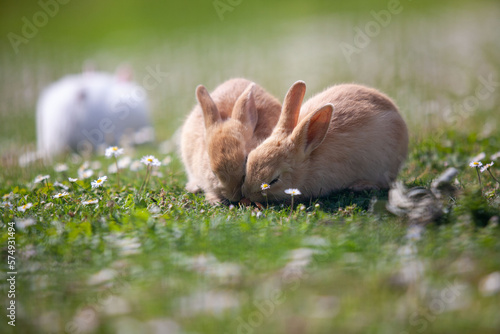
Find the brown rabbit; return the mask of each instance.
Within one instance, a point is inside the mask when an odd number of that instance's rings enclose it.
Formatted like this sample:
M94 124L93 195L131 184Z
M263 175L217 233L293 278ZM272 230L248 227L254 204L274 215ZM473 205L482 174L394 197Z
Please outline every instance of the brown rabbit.
M265 183L271 186L264 192L269 201L289 201L290 195L283 193L286 188L298 188L302 194L297 199L308 199L327 195L334 191L344 189L360 190L388 188L397 176L402 163L407 156L408 142L407 128L395 105L389 97L374 89L354 84L345 84L333 86L314 96L301 106L306 87L304 82L298 81L290 89L285 98L279 121L270 137L250 153L248 157L246 177L242 189L243 196L254 202L264 201L264 195L261 185Z
M226 199L230 201L239 201L241 197L241 187L245 173L245 164L248 153L270 135L279 118L281 107L280 102L261 87L245 79L238 78L226 81L209 94L203 85L198 86L196 90L197 99L199 103L193 110L185 122L182 130L180 147L182 159L188 176L187 190L194 193L200 191L205 191L206 200L212 203L216 203Z

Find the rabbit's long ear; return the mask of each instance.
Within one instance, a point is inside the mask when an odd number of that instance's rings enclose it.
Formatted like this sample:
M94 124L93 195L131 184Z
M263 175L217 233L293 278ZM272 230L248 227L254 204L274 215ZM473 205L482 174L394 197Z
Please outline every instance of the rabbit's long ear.
M310 154L313 151L322 143L325 138L329 128L334 109L333 104L326 104L326 105L318 109L300 123L292 134L293 140L296 144L298 149L302 149L306 155Z
M284 100L280 117L278 122L274 130L276 132L283 133L287 135L292 133L293 130L297 124L298 118L300 111L301 105L305 94L306 86L303 81L296 81L292 86L287 93Z
M258 120L258 115L254 97L255 83L251 83L240 96L237 100L234 106L232 113L232 118L240 121L247 129L253 133Z
M206 89L203 85L199 85L196 89L196 93L197 99L202 109L204 117L205 124L205 128L209 128L221 120L221 117L217 107Z

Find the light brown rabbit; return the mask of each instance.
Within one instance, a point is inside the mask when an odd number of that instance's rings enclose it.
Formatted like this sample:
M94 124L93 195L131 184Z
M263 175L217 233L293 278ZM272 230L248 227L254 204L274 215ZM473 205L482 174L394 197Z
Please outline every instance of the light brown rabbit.
M261 87L245 79L238 78L226 81L209 94L204 86L198 86L196 90L197 99L199 103L193 110L185 122L182 130L180 147L182 159L187 172L188 180L186 190L195 193L201 191L205 192L206 200L212 203L216 203L224 200L237 201L241 200L241 188L245 172L245 164L248 153L270 135L279 118L281 107L280 102Z
M279 201L288 202L291 196L283 192L289 188L298 188L302 194L296 198L303 200L327 195L334 191L343 189L362 190L388 188L395 179L403 162L407 156L408 142L407 128L395 105L389 97L374 89L354 84L345 84L333 86L314 96L301 106L306 87L304 82L298 81L290 89L285 98L279 121L270 137L250 153L248 157L246 177L242 189L243 196L254 202L264 201L264 192L260 187L264 182L271 186L265 193L269 201Z

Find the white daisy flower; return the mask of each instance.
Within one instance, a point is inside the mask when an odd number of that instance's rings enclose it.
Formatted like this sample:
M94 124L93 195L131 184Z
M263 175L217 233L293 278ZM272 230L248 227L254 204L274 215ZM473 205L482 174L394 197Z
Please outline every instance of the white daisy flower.
M33 204L32 203L28 203L26 204L25 204L21 206L17 207L17 210L21 212L25 212L25 211L33 206Z
M261 186L261 190L265 190L270 189L271 186L267 183L262 183Z
M470 162L469 166L473 168L478 168L483 166L481 162L479 161L474 161Z
M488 170L494 165L494 162L490 162L492 163L487 164L480 169L481 174L482 173Z
M51 175L39 175L35 177L34 181L35 185L37 183L39 183L51 177L49 176Z
M68 166L67 165L63 163L59 163L54 166L54 170L57 172L64 172L68 170Z
M63 197L69 195L69 193L67 192L63 192L61 193L62 192L58 193L55 195L51 197L55 199L58 198Z
M150 165L153 166L160 166L161 164L161 162L153 156L151 155L147 156L145 156L139 161L148 166Z
M13 206L10 202L6 201L5 201L1 203L1 207L5 209L12 209L13 207Z
M78 178L73 178L69 177L68 179L70 182L74 182L78 181Z
M120 148L116 146L110 146L112 147L108 147L105 151L105 156L109 158L110 157L115 156L113 157L117 157L123 154L124 150L123 148Z
M91 182L92 189L93 188L97 188L102 186L107 179L107 176L103 176Z
M91 199L93 200L89 200L81 202L84 205L96 204L98 203L98 199Z
M301 193L299 189L293 188L289 188L284 191L285 193L290 195L293 196L297 195L301 195Z

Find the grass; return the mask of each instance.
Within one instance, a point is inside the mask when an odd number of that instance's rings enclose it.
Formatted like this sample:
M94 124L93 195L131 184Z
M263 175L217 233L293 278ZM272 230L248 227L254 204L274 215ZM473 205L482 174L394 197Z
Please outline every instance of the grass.
M413 332L440 333L449 331L495 333L500 326L496 312L500 306L498 295L489 296L483 280L500 267L500 246L498 225L490 218L499 214L497 185L489 178L484 185L485 196L473 192L477 187L475 170L462 165L459 178L464 194L452 199L455 203L441 223L427 226L412 236L405 220L386 213L369 213L367 208L371 199L387 200L387 193L341 193L296 207L289 220L289 208L276 205L260 211L253 207L213 207L204 202L202 197L183 191L185 179L177 158L172 155L172 162L157 169L162 175L152 175L149 185L142 193L137 192L146 174L145 168L137 172L121 170L121 188L116 188L116 175L105 172L114 160L96 157L101 164L92 178L70 183L66 177L76 176L79 165L68 161L69 171L57 173L48 167L40 171L51 176L46 183L33 184L34 174L25 179L21 174L11 184L3 182L2 194L9 194L7 200L16 206L31 202L34 206L23 213L14 209L1 211L5 232L9 222L16 221L17 314L16 331L25 333L87 330L103 333L150 330L157 321L162 326L179 326L184 332L233 333L248 331L262 333L292 332L327 333L333 328L341 332ZM446 161L448 154L422 142L414 146L402 178L406 179L411 168L424 173L416 184L428 186L433 173L414 156L435 154L435 161ZM69 195L58 199L51 197L62 189L53 185L57 181L69 187ZM104 173L109 177L101 188L92 189L89 183ZM84 199L100 199L98 204L82 205ZM4 233L0 242L7 246L8 233ZM466 161L469 155L458 155L459 160ZM2 254L5 261L8 254L5 246ZM10 330L3 322L2 333Z
M356 333L495 333L499 332L500 212L499 186L488 173L482 173L480 189L475 169L468 167L471 158L484 151L483 165L500 150L498 81L500 50L497 42L498 8L493 2L479 2L473 7L463 2L448 9L425 2L403 4L403 11L348 63L338 44L354 42L354 26L362 27L372 19L369 12L385 9L387 3L362 1L337 7L317 2L304 9L297 1L287 7L281 19L266 25L282 5L273 5L259 17L262 26L255 27L254 14L262 12L262 4L244 2L220 22L211 7L188 18L177 9L163 19L159 9L123 5L117 11L123 14L108 17L100 13L87 33L75 19L86 8L71 3L14 58L7 47L0 50L0 195L14 207L0 210L2 233L0 239L5 274L9 254L16 260L16 327L8 326L6 316L0 323L1 333ZM250 77L281 99L293 81L302 79L308 84L307 96L337 82L361 82L381 89L396 100L410 129L410 153L399 178L406 187L429 187L448 166L458 168L455 195L443 199L445 214L437 221L422 227L410 226L408 220L385 211L388 192L341 192L290 207L275 204L261 210L249 206L209 206L202 197L184 191L186 176L175 152L155 145L124 150L134 161L149 153L166 162L154 170L148 183L141 191L147 168L133 171L128 167L120 171L120 186L108 167L116 162L99 153L87 158L69 155L58 160L68 166L68 171L56 172L53 164L18 165L19 155L34 148L34 111L39 90L66 73L78 72L87 59L92 59L104 70L112 71L125 59L135 68L138 83L156 66L168 74L149 94L158 141L173 147L174 133L194 103L194 89L200 82L211 88L232 76ZM36 7L7 7L12 15L1 23L2 31L16 28L16 18L31 13ZM71 182L86 158L95 173L91 178ZM15 227L15 252L8 253L9 227ZM105 174L108 178L103 187L92 189L90 182ZM126 44L127 30L133 29L139 38L132 46ZM2 300L7 308L9 287L3 279ZM68 187L68 196L52 198L63 189L55 181ZM73 49L60 46L74 35ZM46 181L34 183L36 175L51 175ZM34 205L22 213L16 207L29 203ZM499 179L498 160L490 171ZM130 13L138 16L126 25ZM96 198L99 204L82 204ZM492 75L493 84L483 84ZM67 37L59 32L67 26Z

